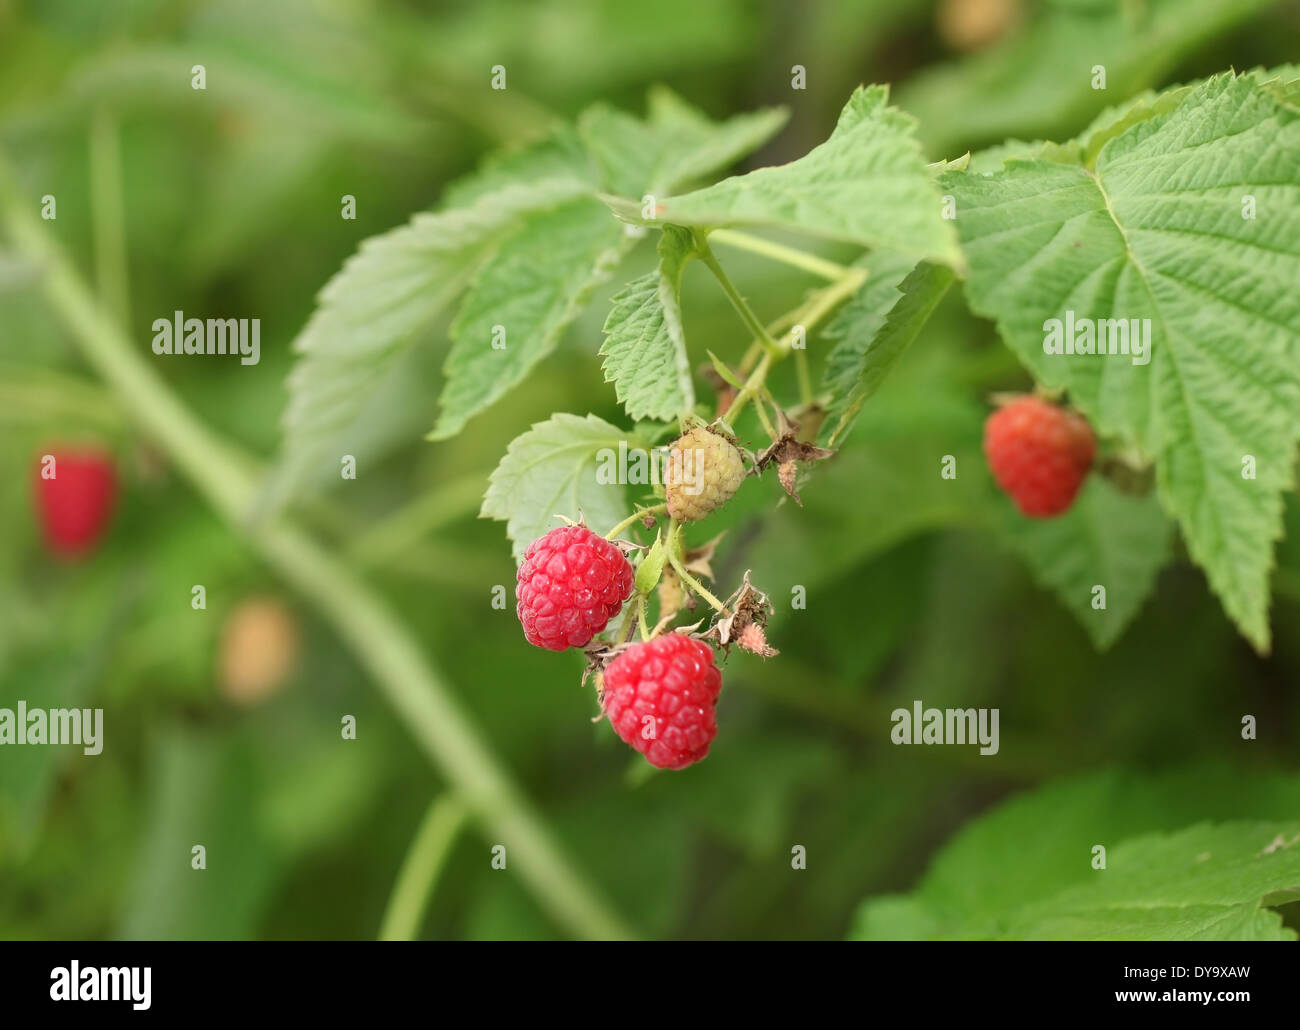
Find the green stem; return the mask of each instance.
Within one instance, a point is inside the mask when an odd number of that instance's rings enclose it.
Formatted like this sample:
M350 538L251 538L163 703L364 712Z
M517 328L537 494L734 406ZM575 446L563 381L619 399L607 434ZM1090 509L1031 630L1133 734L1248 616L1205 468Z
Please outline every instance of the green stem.
M120 145L116 119L106 107L98 107L92 117L89 141L91 212L97 283L100 299L122 326L131 326L131 319Z
M850 270L847 266L811 255L804 251L760 238L747 233L725 229L714 229L709 234L709 239L732 247L764 256L807 271L833 282L838 280Z
M677 547L670 545L667 549L668 559L671 565L685 584L719 613L725 615L729 613L724 603L717 598L686 570L683 563L677 554ZM675 524L670 533L670 542L680 531L680 524Z
M696 232L695 239L700 258L712 272L744 323L761 346L770 353L776 349L776 343L732 282L712 252L703 233Z
M802 348L794 351L796 368L801 404L806 407L813 402L813 393L806 351Z
M789 356L793 349L794 326L802 326L806 333L818 324L841 303L858 291L866 280L866 269L852 269L841 280L815 293L795 313L790 330L785 333L774 349L766 350L726 413L727 421L734 425L735 419L744 407L762 387L773 364Z
M650 633L647 621L646 612L647 607L645 594L638 594L636 607L637 611L638 630L643 641L649 639Z
M666 511L667 507L665 503L638 510L620 522L605 535L606 539L613 540L630 526L648 514L658 514Z
M632 934L566 860L544 824L485 743L477 726L466 717L442 677L416 645L387 604L364 580L355 577L309 536L285 520L271 520L249 535L243 519L259 492L247 458L201 424L179 400L118 325L94 299L74 267L28 210L31 201L19 194L5 168L0 165L0 207L17 249L43 264L42 293L78 343L87 361L123 399L125 408L146 435L162 448L212 507L329 622L466 805L495 837L508 843L520 858L517 868L548 913L576 936L592 938L624 938Z
M777 440L780 435L771 420L767 412L762 397L756 396L754 401L755 405L755 410L761 425L769 437L773 441Z
M415 939L440 872L463 826L467 812L453 794L436 798L426 812L400 869L382 921L378 939L386 941L406 941Z

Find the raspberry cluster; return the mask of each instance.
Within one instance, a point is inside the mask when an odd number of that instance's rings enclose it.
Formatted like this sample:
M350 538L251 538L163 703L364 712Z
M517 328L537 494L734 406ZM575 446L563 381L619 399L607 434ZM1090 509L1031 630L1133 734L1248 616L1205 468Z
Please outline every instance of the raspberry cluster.
M751 599L725 610L691 574L707 575L710 546L689 553L679 539L683 524L701 520L731 499L749 473L739 449L726 434L698 425L671 445L664 481L664 508L673 520L667 537L656 540L654 561L641 560L647 581L640 583L623 548L582 525L570 525L550 531L530 544L517 573L517 612L528 642L552 650L586 648L591 670L598 671L602 711L618 735L657 768L679 770L704 759L717 732L715 708L722 681L707 636L724 646L730 641L764 655L777 653L766 646L754 617L759 608ZM662 632L678 612L694 604L687 587L719 608L719 616L708 633ZM642 642L591 645L633 594L634 585L641 591L624 624L641 626ZM647 631L645 604L658 586L660 623L652 634Z

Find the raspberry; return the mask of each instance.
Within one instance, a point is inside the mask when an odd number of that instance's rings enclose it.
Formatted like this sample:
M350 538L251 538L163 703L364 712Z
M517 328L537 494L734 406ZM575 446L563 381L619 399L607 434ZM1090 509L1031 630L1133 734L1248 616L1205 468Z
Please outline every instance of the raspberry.
M116 500L117 486L116 468L112 456L98 447L56 449L44 454L38 463L35 476L35 501L48 546L59 558L74 559L83 557L92 551L108 526Z
M617 735L643 755L656 768L681 769L705 758L716 733L715 705L722 685L720 671L715 667L713 651L707 644L682 634L672 633L632 646L613 661L604 673L602 705Z
M301 648L297 620L290 609L276 599L255 597L241 602L227 617L223 626L218 657L218 682L225 697L239 706L253 706L273 696L290 678L297 663Z
M558 651L571 647L584 647L617 614L632 591L633 570L620 548L583 526L564 526L551 531L529 545L517 574L517 612L528 641L537 646Z
M1060 515L1071 506L1091 465L1095 450L1095 438L1087 421L1080 416L1033 396L1022 396L1003 406L986 420L984 436L984 450L995 480L1012 498L1024 515L1043 518Z
M739 451L729 440L703 427L697 427L684 435L672 445L665 473L665 488L668 512L673 518L683 522L698 521L726 503L738 490L747 472Z

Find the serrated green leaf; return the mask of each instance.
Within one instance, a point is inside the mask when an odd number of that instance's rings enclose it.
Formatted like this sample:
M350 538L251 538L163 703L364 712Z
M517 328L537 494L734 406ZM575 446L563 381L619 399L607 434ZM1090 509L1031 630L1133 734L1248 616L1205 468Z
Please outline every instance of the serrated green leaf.
M582 417L560 412L515 439L492 474L480 516L505 521L516 561L520 561L529 543L557 526L556 514L577 520L580 513L595 532L604 533L628 514L623 486L598 481L598 455L605 449L617 450L619 443L629 438L625 432L593 415Z
M591 291L606 278L629 243L623 229L599 201L583 196L555 208L530 214L479 270L452 327L453 346L446 363L441 415L431 438L444 439L458 433L468 419L488 407L522 379L534 365L553 350L565 328L574 320Z
M465 287L474 269L525 214L571 199L582 188L569 178L512 186L481 197L469 207L416 215L407 225L364 241L359 249L321 291L316 310L292 346L302 356L288 378L290 397L283 420L285 437L277 495L286 497L302 479L321 479L323 467L336 480L340 453L357 453L359 440L383 439L391 433L394 394L408 390L410 374L407 362L412 346L431 331Z
M866 283L838 314L824 334L828 339L840 341L828 357L823 386L832 394L829 444L836 445L846 436L863 404L875 393L899 357L915 339L952 283L953 274L950 269L924 262L917 264L908 257L883 251L867 261L871 273Z
M717 124L713 121L661 86L651 91L648 117L645 121L601 103L586 110L579 121L579 132L600 168L606 190L627 197L660 196L727 166L764 144L784 125L788 113L781 109L768 109L740 115Z
M1007 504L1005 534L1011 546L1025 558L1036 581L1053 592L1084 627L1097 648L1104 650L1116 642L1154 587L1158 573L1170 556L1173 528L1153 496L1135 497L1125 495L1100 476L1092 475L1067 513L1054 519L1027 519ZM1095 609L1093 590L1098 585L1105 587L1105 609Z
M595 191L599 184L597 170L577 131L570 125L561 125L552 130L545 138L518 149L502 151L490 155L476 171L450 184L443 193L442 206L448 208L467 206L492 193L531 182L571 182L579 192Z
M1093 168L1102 148L1112 139L1117 138L1134 125L1160 114L1171 112L1181 105L1195 86L1187 85L1156 92L1147 91L1117 108L1109 108L1102 112L1080 136L1075 146L1078 150L1078 159L1085 167Z
M658 206L657 219L675 224L709 227L750 225L782 228L817 237L854 242L864 246L896 249L901 253L958 267L962 261L952 224L941 217L941 199L913 136L912 118L889 106L887 87L859 88L848 101L830 138L797 161L750 172L685 195L664 199Z
M1202 566L1228 613L1258 650L1269 648L1268 583L1273 544L1281 533L1282 492L1292 486L1295 445L1300 432L1300 292L1300 116L1250 78L1224 74L1196 88L1177 109L1144 120L1102 145L1094 169L1041 159L1010 162L993 176L951 175L942 181L957 198L958 224L971 266L966 292L974 310L995 319L1003 336L1041 382L1068 392L1104 434L1116 434L1155 460L1161 500L1183 529L1192 558ZM1043 353L1048 319L1064 319L1068 310L1081 319L1150 319L1149 364L1135 364L1131 355L1064 355ZM1256 198L1257 218L1242 218L1244 195ZM1245 456L1257 461L1257 479L1242 478Z
M1174 834L1146 836L1126 841L1108 850L1106 867L1081 884L1020 912L1002 936L1022 940L1297 940L1296 931L1283 927L1280 915L1263 907L1300 899L1300 821L1202 824Z
M1178 832L1190 824L1213 820L1284 820L1300 807L1300 777L1243 772L1203 762L1194 767L1153 776L1111 771L1056 783L1005 802L960 830L939 854L913 893L870 898L859 910L851 936L855 939L981 939L1044 936L1050 928L1034 921L1068 913L1080 916L1112 900L1104 918L1088 927L1079 921L1070 932L1145 938L1194 935L1227 937L1246 928L1258 932L1277 928L1277 915L1258 910L1261 903L1282 904L1280 892L1300 885L1295 866L1300 848L1292 844L1289 856L1256 866L1251 856L1266 860L1277 856L1257 854L1273 844L1280 829L1264 829L1262 823L1233 823ZM1215 928L1207 921L1183 921L1177 906L1163 907L1174 896L1185 905L1218 908L1225 919ZM1159 921L1138 927L1123 918L1125 911L1138 911L1149 902ZM1107 848L1107 871L1092 869L1093 849L1097 844ZM1172 834L1163 845L1153 834ZM1286 839L1300 835L1299 826Z
M635 280L612 298L612 308L603 328L606 338L599 353L606 358L603 367L606 382L614 382L616 395L632 419L672 420L694 409L695 398L679 303L682 272L687 261L694 255L694 245L689 232L669 225L664 231L659 244L660 264L656 270Z

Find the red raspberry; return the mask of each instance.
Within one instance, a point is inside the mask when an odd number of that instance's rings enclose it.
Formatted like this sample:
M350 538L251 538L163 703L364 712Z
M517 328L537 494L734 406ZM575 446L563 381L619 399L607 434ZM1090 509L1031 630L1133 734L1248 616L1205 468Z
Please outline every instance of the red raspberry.
M70 559L80 558L92 551L108 526L116 500L117 482L115 465L112 456L98 447L56 449L40 455L35 473L35 501L48 546L59 557Z
M1092 463L1095 451L1095 437L1087 421L1082 417L1034 396L1022 396L1003 406L986 420L984 435L984 450L995 480L1012 498L1024 515L1043 518L1060 515L1071 506Z
M617 614L633 589L633 569L619 547L583 526L565 526L553 530L529 545L517 574L517 612L529 643L555 651L584 646Z
M722 685L720 671L714 666L714 653L707 644L682 634L671 633L631 647L614 660L604 673L602 704L612 726L620 738L644 755L651 765L666 769L681 769L705 758L716 733L715 705Z

